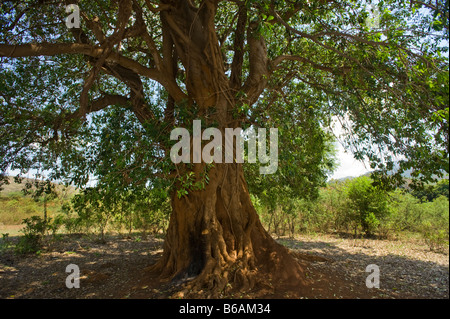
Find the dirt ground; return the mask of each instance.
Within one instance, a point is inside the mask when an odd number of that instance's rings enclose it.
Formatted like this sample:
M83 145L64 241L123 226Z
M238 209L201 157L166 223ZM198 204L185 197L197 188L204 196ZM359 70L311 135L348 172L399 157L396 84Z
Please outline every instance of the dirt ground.
M30 298L35 299L132 299L205 298L209 296L202 292L186 296L180 293L182 286L169 283L161 283L146 269L162 255L163 239L155 237L110 237L105 244L84 237L76 236L51 243L37 254L25 256L19 256L7 251L0 252L0 299ZM304 265L308 279L313 283L307 288L308 293L301 295L294 289L286 289L279 286L275 289L258 289L244 293L238 292L220 297L225 298L259 298L282 299L286 298L347 299L407 299L411 298L430 299L449 299L449 254L430 252L427 247L416 243L406 243L398 241L355 239L343 239L336 236L320 236L304 236L293 239L283 238L277 240L301 256L300 262ZM65 271L69 264L76 264L80 270L80 289L67 289L66 278L71 274ZM368 265L378 265L380 272L380 288L366 288L366 278L371 274L365 270Z

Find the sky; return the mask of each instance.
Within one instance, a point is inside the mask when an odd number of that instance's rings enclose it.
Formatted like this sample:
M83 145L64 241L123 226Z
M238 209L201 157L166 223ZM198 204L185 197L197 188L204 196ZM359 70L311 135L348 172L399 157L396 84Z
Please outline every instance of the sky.
M359 161L355 160L353 156L350 152L346 152L340 143L337 143L338 152L337 157L339 165L338 167L330 179L338 179L351 176L356 177L364 174L371 171L370 166L366 163Z
M365 162L356 160L351 152L347 152L339 141L345 140L345 132L343 128L340 120L335 116L332 121L331 126L326 129L331 129L331 133L336 137L336 141L335 145L337 150L336 156L338 164L338 166L334 173L331 175L330 179L340 179L346 177L357 177L365 174L371 171L368 161ZM341 121L344 121L351 126L351 122L347 117Z

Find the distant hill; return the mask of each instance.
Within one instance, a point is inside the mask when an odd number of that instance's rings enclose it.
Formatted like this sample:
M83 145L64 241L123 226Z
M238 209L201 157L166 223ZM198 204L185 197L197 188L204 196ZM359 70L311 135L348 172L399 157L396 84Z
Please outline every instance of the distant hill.
M0 197L6 197L15 194L23 194L22 190L24 189L27 182L34 182L36 179L23 178L22 183L15 183L14 177L8 176L9 184L3 185L0 191ZM71 186L67 187L61 184L53 183L58 194L67 197L71 197L79 191L75 187Z
M354 179L359 177L366 176L370 177L372 172L368 172L359 176L348 176L337 179L334 179L334 181L343 182L345 181ZM411 176L412 170L409 170L402 174L405 180L411 180ZM448 175L441 178L436 178L439 180L445 179L449 179L449 177Z
M371 173L372 172L370 172L357 176L347 176L336 179L332 179L329 181L334 181L343 182L345 181L354 179L359 177L366 176L370 177Z

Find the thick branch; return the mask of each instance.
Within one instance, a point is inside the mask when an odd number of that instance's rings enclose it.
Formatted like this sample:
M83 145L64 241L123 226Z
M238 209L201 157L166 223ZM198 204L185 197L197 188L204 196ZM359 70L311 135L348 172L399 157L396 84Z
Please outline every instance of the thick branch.
M231 72L230 85L232 89L239 89L242 85L242 68L243 64L245 35L245 30L247 23L247 9L244 5L239 8L238 20L236 29L235 33L234 46L234 56L233 61L231 67Z
M0 57L10 57L14 58L19 57L42 56L52 56L64 54L82 54L97 58L101 56L104 53L105 49L100 47L86 44L74 43L63 43L59 44L47 43L41 43L37 44L26 44L16 45L0 44ZM148 68L138 63L115 52L111 52L105 62L114 62L132 70L141 75L159 81L161 77L160 73L157 70Z
M249 26L247 36L249 48L249 75L244 85L243 89L248 99L248 104L251 105L255 103L267 85L269 74L269 62L266 43L262 35L258 34L257 28L257 24L255 22Z
M124 106L128 104L129 98L119 95L106 95L101 98L95 100L89 104L86 110L79 109L70 115L67 119L76 119L83 118L87 114L99 111L109 106L114 105L120 105Z
M139 33L147 44L147 48L149 49L152 56L155 62L156 68L161 71L161 67L162 59L159 53L154 40L148 32L146 28L145 22L142 9L140 5L135 1L134 9L136 13L136 25L140 25ZM164 33L164 28L163 31Z
M168 10L172 7L168 4L159 4L158 7L153 6L153 5L149 0L145 0L146 6L147 4L148 9L154 13L157 13L166 10Z
M96 38L99 42L100 44L104 42L106 38L106 37L103 31L99 22L99 18L97 17L93 18L92 20L83 12L82 14L84 22L85 20L88 27L93 33Z
M43 145L48 143L52 141L58 141L58 130L64 130L63 123L68 123L78 119L85 120L87 114L99 111L109 106L113 105L117 105L126 106L129 100L127 97L119 95L106 95L96 100L95 100L88 104L87 108L80 108L74 112L66 116L62 116L56 119L53 124L53 128L54 134L48 139L40 143Z
M0 57L10 57L14 58L19 57L42 56L52 56L64 54L82 54L96 58L101 57L106 50L102 47L85 44L75 43L63 43L59 44L47 43L41 43L39 44L24 44L18 45L0 44ZM169 80L165 77L157 70L152 68L148 68L133 60L123 56L113 51L109 53L106 62L110 62L118 64L125 68L129 69L140 75L157 81L164 86L177 101L183 101L187 96L183 93L175 82Z

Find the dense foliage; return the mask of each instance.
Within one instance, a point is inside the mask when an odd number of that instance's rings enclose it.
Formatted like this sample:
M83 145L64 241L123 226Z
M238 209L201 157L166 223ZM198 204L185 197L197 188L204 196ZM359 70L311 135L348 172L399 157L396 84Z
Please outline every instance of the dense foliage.
M248 40L244 38L246 24L257 24L257 33L265 38L270 72L262 75L268 84L258 97L247 98L246 86L236 90L233 114L244 125L276 127L283 131L281 161L285 167L282 174L307 188L314 187L327 169L327 161L315 155L323 152L322 133L317 129L326 129L336 118L348 136L341 141L360 159L367 158L378 172L397 170L397 174L379 176L382 182L399 181L402 173L412 168L414 176L426 182L448 170L448 2L391 1L245 1L218 1L214 23L224 62L224 69L232 84L249 84L258 60L253 62ZM138 183L161 183L160 177L173 177L173 167L165 154L169 148L168 135L174 125L190 127L190 121L198 116L204 120L214 113L200 114L198 106L178 98L156 70L165 54L165 33L156 9L144 1L136 1L129 13L134 18L125 26L120 20L125 9L115 1L78 1L82 15L81 29L68 30L65 24L66 13L63 2L41 1L39 6L23 1L3 1L0 8L1 33L0 128L1 170L4 175L10 168L24 172L33 169L53 179L63 179L78 186L85 186L93 176L106 184L132 187ZM30 52L13 59L18 50L9 52L9 46L43 43L44 52L48 45L75 42L101 47L117 44L117 35L127 27L118 52L135 72L143 71L133 81L120 72L120 65L115 57L101 71L96 63L99 58L65 50L38 54ZM175 73L178 95L188 97L187 66L183 59ZM133 90L139 90L147 109L138 111ZM204 1L193 1L193 5L203 6ZM174 120L167 116L167 111L173 111ZM146 31L139 29L145 19ZM143 120L149 113L154 120Z
M265 225L272 232L280 236L293 236L306 233L327 233L354 237L367 236L374 238L386 238L393 239L397 236L416 234L429 245L430 249L441 250L448 246L449 238L449 203L448 194L442 189L448 189L448 180L443 180L433 185L428 186L429 194L433 194L431 200L416 197L418 192L408 188L399 188L390 192L380 189L373 185L369 177L363 176L358 178L342 181L333 181L320 190L320 194L316 200L308 200L292 197L286 202L280 203L274 208L266 205L258 196L254 196L254 201Z

